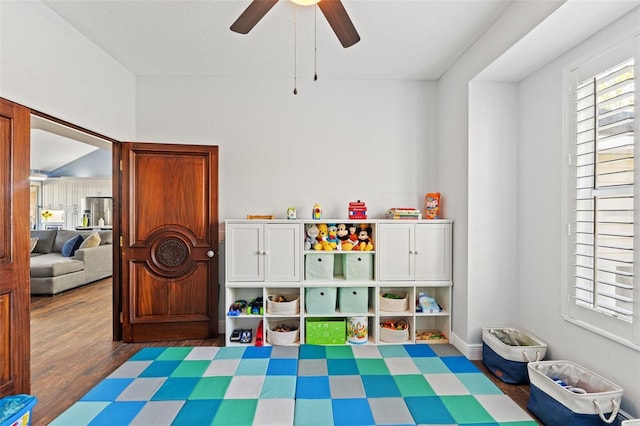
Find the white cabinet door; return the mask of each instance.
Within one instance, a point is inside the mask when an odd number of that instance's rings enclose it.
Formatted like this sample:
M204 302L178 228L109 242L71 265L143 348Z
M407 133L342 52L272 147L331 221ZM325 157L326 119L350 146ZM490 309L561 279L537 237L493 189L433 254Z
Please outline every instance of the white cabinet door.
M245 223L239 224L228 225L226 229L226 276L228 281L264 281L264 265L262 252L264 251L264 243L263 224L257 224Z
M447 223L420 223L415 225L415 244L414 248L415 260L415 280L444 281L450 281L451 277L451 225Z
M264 273L265 281L300 281L301 277L301 264L300 260L301 252L301 245L300 228L299 224L291 224L284 223L280 224L264 224Z
M301 281L301 246L300 227L299 223L234 223L226 226L226 275L228 281L258 282L263 281Z
M414 280L414 258L413 251L415 234L414 233L414 224L410 223L385 223L378 225L378 235L375 249L378 254L379 264L379 279L383 281L404 280Z

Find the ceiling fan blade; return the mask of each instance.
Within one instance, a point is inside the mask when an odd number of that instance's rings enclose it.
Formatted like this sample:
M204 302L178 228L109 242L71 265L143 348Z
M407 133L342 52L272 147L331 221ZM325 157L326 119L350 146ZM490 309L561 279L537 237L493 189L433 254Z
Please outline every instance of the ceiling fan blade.
M343 47L347 48L355 44L360 41L360 37L347 12L340 0L322 0L317 3L339 40Z
M231 26L230 29L235 32L243 34L247 34L266 14L279 0L253 0L249 5Z

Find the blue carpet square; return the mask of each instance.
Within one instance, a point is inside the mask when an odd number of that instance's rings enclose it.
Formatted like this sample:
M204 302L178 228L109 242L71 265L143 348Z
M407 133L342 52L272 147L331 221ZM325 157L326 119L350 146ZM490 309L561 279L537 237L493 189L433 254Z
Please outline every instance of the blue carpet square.
M448 367L451 372L456 373L476 373L480 371L473 363L463 356L452 356L450 357L443 357L441 358L444 364Z
M213 399L215 400L188 400L183 406L172 423L176 425L210 425L212 422L221 404L221 400Z
M243 358L268 358L271 356L272 348L271 346L255 347L257 346L248 346L244 352Z
M145 405L145 402L114 402L110 404L95 417L89 424L91 426L102 426L125 425L130 423Z
M270 359L266 374L269 376L272 375L297 375L298 363L297 359L283 358L277 359Z
M374 425L375 421L368 402L366 398L358 398L354 399L340 399L332 400L332 404L334 421L334 425L354 426L363 425Z
M158 356L164 352L166 348L160 347L148 347L142 349L130 358L131 361L136 361L155 360Z
M200 378L168 378L162 386L156 392L151 399L155 401L168 400L186 400L192 393L197 384L200 382Z
M299 359L326 359L326 347L318 345L304 345L300 347L299 354Z
M299 378L298 376L296 388L296 399L331 399L329 380L328 376L304 376Z
M119 379L105 379L97 385L84 396L80 401L114 401L118 396L134 379L130 378L121 378Z
M356 361L356 360L352 358L350 359L327 359L327 366L329 375L355 375L359 374L359 372Z
M438 396L425 396L423 397L409 397L405 398L405 402L412 416L417 424L456 424L456 422Z
M140 373L139 377L167 377L171 375L181 362L179 361L155 361L148 366L145 370Z
M405 349L409 355L414 358L425 357L436 357L437 355L429 345L425 344L417 344L413 345L404 345Z
M371 398L390 397L400 397L401 395L400 391L392 375L363 375L361 377L367 397Z

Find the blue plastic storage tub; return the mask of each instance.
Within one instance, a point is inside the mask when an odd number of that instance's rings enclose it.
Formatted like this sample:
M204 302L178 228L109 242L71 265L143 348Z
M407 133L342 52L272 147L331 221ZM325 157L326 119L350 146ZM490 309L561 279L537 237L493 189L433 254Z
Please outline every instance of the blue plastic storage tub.
M37 400L34 396L23 394L13 395L0 399L0 426L30 426L31 412L37 401Z

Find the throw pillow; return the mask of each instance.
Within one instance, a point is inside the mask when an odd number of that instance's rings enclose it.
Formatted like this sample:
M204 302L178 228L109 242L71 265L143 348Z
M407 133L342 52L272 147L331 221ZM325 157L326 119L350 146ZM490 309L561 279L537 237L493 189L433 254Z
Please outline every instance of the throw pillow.
M81 249L90 248L96 247L100 245L101 241L100 234L99 236L98 232L93 232L82 242L79 248Z
M32 253L36 246L38 241L38 238L36 237L31 237L30 240L30 253Z
M75 252L80 246L83 240L82 235L78 235L65 242L62 248L61 253L63 257L69 257L73 256Z

